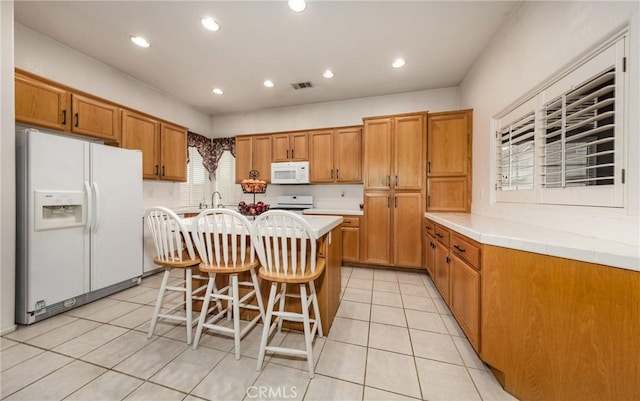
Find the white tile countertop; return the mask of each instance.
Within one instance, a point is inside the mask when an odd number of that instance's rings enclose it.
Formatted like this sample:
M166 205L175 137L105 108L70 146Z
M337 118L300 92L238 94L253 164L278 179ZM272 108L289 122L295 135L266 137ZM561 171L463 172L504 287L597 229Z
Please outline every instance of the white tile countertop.
M609 241L579 235L525 224L491 217L462 213L425 213L425 217L452 230L464 235L480 243L571 259L611 266L629 270L640 271L640 247Z
M338 226L343 222L343 218L339 216L324 216L305 215L301 216L310 224L312 230L318 239L328 233L334 228ZM195 217L191 217L187 218L182 218L181 220L188 230L190 231Z
M340 209L318 208L313 208L309 209L302 210L305 215L346 215L363 216L363 210L349 209Z

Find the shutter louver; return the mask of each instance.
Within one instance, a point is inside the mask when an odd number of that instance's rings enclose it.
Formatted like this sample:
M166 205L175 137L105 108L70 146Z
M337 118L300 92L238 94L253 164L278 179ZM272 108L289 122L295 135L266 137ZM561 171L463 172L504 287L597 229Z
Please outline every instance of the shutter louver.
M497 163L498 169L498 173L497 188L503 191L525 189L531 189L534 187L535 165L535 148L534 144L535 136L535 113L532 111L500 129L497 134L497 139L498 147L497 152L499 159Z

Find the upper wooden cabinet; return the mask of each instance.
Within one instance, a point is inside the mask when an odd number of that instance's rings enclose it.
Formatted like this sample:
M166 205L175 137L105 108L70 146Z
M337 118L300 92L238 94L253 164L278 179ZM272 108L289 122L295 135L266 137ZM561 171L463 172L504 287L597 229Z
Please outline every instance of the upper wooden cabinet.
M347 127L331 130L311 131L310 136L310 179L312 183L356 183L362 181L362 127Z
M71 95L72 105L73 121L71 127L72 132L103 139L109 142L119 143L121 135L119 120L119 107L87 96L79 95L74 93Z
M426 112L390 117L364 119L366 135L364 149L364 172L365 190L386 190L391 189L400 190L419 191L423 190L424 174L424 156L425 118Z
M236 157L235 166L236 182L239 183L244 179L250 178L250 170L256 170L259 174L258 179L270 182L271 165L272 155L272 135L260 135L258 136L244 136L236 137Z
M47 80L35 77L28 73L16 71L15 76L15 111L16 121L97 138L101 139L108 143L119 144L121 137L119 107L116 105L89 95L77 93Z
M143 154L143 178L150 179L158 179L172 181L186 181L187 163L187 128L162 122L148 116L128 110L121 110L122 128L122 148L139 149Z
M16 72L15 77L15 120L19 122L60 130L67 130L71 116L70 93L63 89Z
M272 161L275 162L301 161L305 161L309 160L309 155L308 132L297 132L293 133L274 134L272 140L272 150L273 154Z
M472 110L463 110L439 113L429 113L428 118L427 174L427 211L454 211L469 212L471 207L471 184L472 178L471 169L472 127Z
M160 129L160 179L176 181L186 181L187 161L187 129L185 128L161 122Z
M160 151L159 147L160 143L160 137L159 122L149 117L127 110L121 110L122 132L122 147L129 149L138 149L142 151L143 155L143 178L150 179L156 179L160 177Z

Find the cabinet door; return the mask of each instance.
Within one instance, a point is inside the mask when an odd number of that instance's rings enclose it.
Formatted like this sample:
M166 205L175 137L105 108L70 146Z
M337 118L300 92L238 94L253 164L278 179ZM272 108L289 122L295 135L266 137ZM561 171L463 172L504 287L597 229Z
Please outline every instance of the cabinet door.
M392 148L391 129L392 131L392 120L389 118L375 119L365 120L363 131L364 172L364 190L386 190L390 189Z
M59 130L67 130L70 117L69 93L63 89L47 84L26 76L16 73L15 76L15 119L16 121Z
M122 140L121 147L128 149L138 149L142 151L143 161L143 178L150 179L158 179L160 174L159 155L159 147L160 141L158 121L140 114L126 110L121 110L122 128Z
M431 177L427 179L427 210L431 212L469 212L470 208L470 204L468 196L469 190L468 181L467 177Z
M299 133L294 133L290 134L289 141L290 149L290 161L305 161L309 160L309 136L307 132L301 132Z
M339 129L335 131L334 140L335 140L334 149L334 164L336 171L336 182L362 182L362 128L350 128L348 129Z
M410 267L422 267L422 214L422 197L420 192L415 193L395 193L393 200L393 229L394 265Z
M425 156L425 151L424 147L426 134L425 127L425 114L417 114L415 115L396 117L394 120L394 140L393 144L394 156L394 169L392 179L395 189L420 191L424 184Z
M384 264L391 264L392 253L391 248L391 196L389 192L365 192L364 197L364 227L362 240L364 243L363 251L364 249L363 263Z
M187 130L183 128L162 123L161 125L160 144L161 149L160 152L161 165L160 172L160 178L165 180L180 181L186 181L187 159Z
M333 130L325 130L323 131L312 131L310 137L310 181L316 183L335 182L335 173L333 160L334 138Z
M455 256L451 256L450 273L450 309L457 319L470 342L477 351L479 350L479 332L480 296L480 273Z
M256 136L252 138L252 169L258 171L259 174L258 179L270 182L272 147L271 136Z
M96 99L76 94L72 94L72 99L73 121L71 127L72 132L99 138L114 143L119 143L121 138L119 120L119 108L113 105L102 102Z
M240 183L244 179L250 178L249 173L252 168L252 142L251 137L236 137L236 148L235 167L236 183Z
M272 136L272 144L273 148L272 150L273 154L272 159L273 162L286 162L290 160L289 134L278 134Z
M356 263L360 261L360 231L359 227L342 227L342 259L343 263L346 262L356 262Z
M428 143L427 148L428 174L431 176L454 176L467 175L470 167L471 117L471 110L429 114L428 119Z
M441 294L444 300L448 305L450 302L449 291L450 265L449 249L436 240L435 257L436 258L435 265L435 277L434 282Z
M428 273L431 276L432 280L434 279L436 258L436 254L435 250L436 246L436 242L435 238L431 235L426 235L425 246L425 266Z

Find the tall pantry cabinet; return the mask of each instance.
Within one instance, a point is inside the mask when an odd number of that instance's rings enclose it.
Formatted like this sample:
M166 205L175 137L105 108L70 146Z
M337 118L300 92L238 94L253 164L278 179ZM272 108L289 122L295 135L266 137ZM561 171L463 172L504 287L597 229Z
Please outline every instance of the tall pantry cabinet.
M416 268L422 267L422 225L424 210L424 182L426 143L426 112L369 118L364 119L363 139L364 159L364 226L363 263L380 264Z

